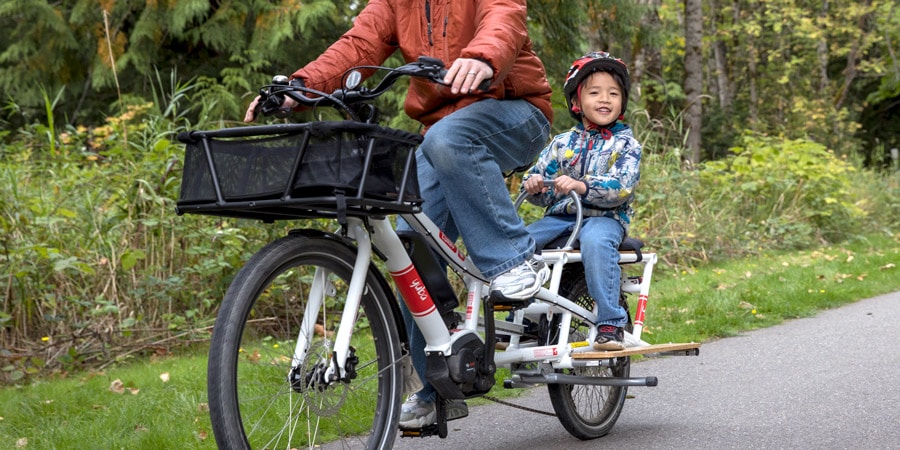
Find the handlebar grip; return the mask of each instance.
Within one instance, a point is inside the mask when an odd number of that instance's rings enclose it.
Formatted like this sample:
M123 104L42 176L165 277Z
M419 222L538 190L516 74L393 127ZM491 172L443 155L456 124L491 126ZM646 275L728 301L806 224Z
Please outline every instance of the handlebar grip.
M266 116L273 115L279 118L285 118L291 115L291 110L283 107L285 100L285 96L284 92L297 88L303 88L305 85L301 79L290 79L286 76L282 75L275 75L272 80L272 84L267 87L260 90L260 97L264 100L257 103L254 113L254 117L259 117L260 113Z
M490 78L482 80L480 84L476 88L477 91L485 91L489 89L494 79ZM444 84L443 81L448 71L449 70L443 69L438 72L435 81L440 84Z
M257 113L261 112L264 115L278 115L283 108L281 106L285 101L284 95L276 92L277 93L270 93L263 102L260 102L257 106Z
M571 198L576 208L576 224L569 236L563 250L572 250L575 241L579 235L584 217L583 214L583 207L581 201L581 196L573 190L569 192L568 196ZM515 209L518 210L527 197L532 194L524 191L519 195L514 202ZM553 186L553 180L544 180L544 186Z

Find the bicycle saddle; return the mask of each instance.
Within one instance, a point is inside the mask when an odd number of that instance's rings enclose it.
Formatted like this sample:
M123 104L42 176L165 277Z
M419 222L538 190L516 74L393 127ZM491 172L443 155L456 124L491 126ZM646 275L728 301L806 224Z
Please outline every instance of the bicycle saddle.
M631 237L626 237L620 244L618 248L619 252L626 251L636 252L638 261L642 260L641 249L644 245L643 241L637 238ZM549 250L555 250L562 249L565 245L569 236L564 234L548 244L543 248ZM574 250L580 250L580 240L576 239L572 245Z

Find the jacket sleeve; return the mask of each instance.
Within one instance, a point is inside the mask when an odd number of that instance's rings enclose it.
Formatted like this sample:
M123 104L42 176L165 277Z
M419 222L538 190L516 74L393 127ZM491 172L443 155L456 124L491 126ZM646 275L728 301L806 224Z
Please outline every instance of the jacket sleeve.
M632 136L624 136L616 139L612 154L608 162L608 168L594 166L600 166L600 158L596 158L584 179L588 187L587 193L583 196L582 201L597 208L608 209L616 208L632 198L640 178L641 144Z
M505 79L528 39L526 0L475 0L475 7L478 12L477 20L479 24L477 34L461 52L460 57L479 59L488 63L494 71L494 80L501 80Z
M347 68L363 65L381 65L398 47L393 8L387 0L371 0L357 16L351 28L328 48L316 59L292 74L291 78L303 78L306 87L329 93L341 87L341 79ZM373 71L363 71L364 79L372 75Z

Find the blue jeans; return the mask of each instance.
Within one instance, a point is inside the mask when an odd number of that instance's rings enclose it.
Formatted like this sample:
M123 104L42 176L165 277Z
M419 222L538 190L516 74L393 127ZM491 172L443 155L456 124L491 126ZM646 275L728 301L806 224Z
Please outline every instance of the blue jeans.
M619 258L618 247L624 238L625 232L621 224L613 218L596 216L584 217L579 237L580 246L589 294L593 297L597 305L597 325L611 325L623 328L628 322L627 312L619 303L621 269L618 264ZM569 234L574 228L576 219L574 215L568 216L547 215L529 225L527 229L532 235L538 248L542 248L560 236Z
M441 119L429 129L416 153L419 186L424 201L423 212L453 241L461 237L472 261L486 278L491 279L520 264L532 255L535 249L534 242L514 207L502 173L532 164L549 139L550 124L540 110L524 100L507 100L485 99L461 109ZM412 361L425 387L417 394L420 400L433 401L437 391L424 379L426 362L424 352L425 342L405 305L401 303L409 336ZM404 221L398 220L398 229L410 229Z

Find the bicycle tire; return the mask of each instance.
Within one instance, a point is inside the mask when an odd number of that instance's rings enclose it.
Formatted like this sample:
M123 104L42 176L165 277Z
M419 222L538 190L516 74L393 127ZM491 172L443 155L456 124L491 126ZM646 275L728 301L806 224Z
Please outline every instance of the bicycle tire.
M604 386L561 384L548 384L549 397L554 410L561 424L573 436L584 441L601 437L609 433L621 413L627 393L627 386ZM574 265L564 273L560 288L560 295L570 299L586 309L594 310L594 300L589 294L583 268ZM630 373L630 357L612 359L610 366L582 367L555 371L580 376L605 377L628 377ZM570 342L587 340L590 324L573 318L570 333ZM559 330L561 317L557 314L551 325L550 330ZM628 310L624 296L620 294L620 303ZM625 329L632 331L631 319Z
M293 234L270 243L251 258L230 285L217 316L210 348L208 368L208 390L210 414L215 438L220 449L279 448L283 449L323 447L330 442L344 448L382 449L392 447L397 432L402 389L401 348L392 296L374 268L369 271L351 342L357 358L355 378L328 383L315 376L317 364L327 360L332 353L332 339L339 323L355 257L355 251L336 238L307 236ZM326 296L317 312L317 331L309 339L310 351L293 372L291 362L307 302L311 280L317 268L327 270Z

